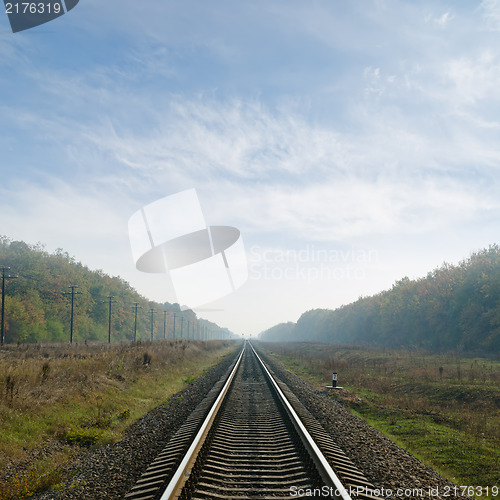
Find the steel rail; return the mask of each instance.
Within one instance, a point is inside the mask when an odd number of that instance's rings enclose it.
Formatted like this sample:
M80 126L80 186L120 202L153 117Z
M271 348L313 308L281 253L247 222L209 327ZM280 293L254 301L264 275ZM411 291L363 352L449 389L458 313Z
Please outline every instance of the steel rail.
M247 341L268 380L283 406L316 467L326 486L331 488L332 497L341 500L352 500L346 489L332 468L307 429L268 369L263 361L257 353L251 343ZM159 500L171 500L179 497L184 486L190 475L198 454L229 390L240 364L245 350L244 346L232 371L190 446Z
M250 347L259 361L273 387L286 409L286 410L295 426L297 431L302 439L321 475L329 487L335 488L336 497L343 500L352 500L349 494L321 451L286 397L283 393L264 363L253 347L249 342Z
M190 470L196 458L198 452L201 447L226 396L239 366L245 349L243 348L235 365L224 386L197 434L194 440L189 448L175 473L159 500L169 500L177 497L190 474Z

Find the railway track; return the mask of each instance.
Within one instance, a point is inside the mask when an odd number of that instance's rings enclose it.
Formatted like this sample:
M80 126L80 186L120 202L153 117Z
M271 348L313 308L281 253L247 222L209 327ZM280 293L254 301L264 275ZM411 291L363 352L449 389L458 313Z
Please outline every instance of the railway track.
M125 498L131 500L210 499L272 499L311 496L349 500L353 494L357 498L371 498L370 493L374 488L283 383L276 380L250 344L246 343L237 360L225 376L217 384L169 442L167 446L149 466L140 479Z

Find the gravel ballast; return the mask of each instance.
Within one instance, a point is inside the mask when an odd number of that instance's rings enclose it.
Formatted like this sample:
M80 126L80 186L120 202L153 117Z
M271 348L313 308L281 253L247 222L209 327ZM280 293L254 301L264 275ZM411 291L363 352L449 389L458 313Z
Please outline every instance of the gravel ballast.
M324 392L315 391L310 385L290 372L270 357L259 353L279 379L287 385L307 409L321 424L354 463L377 489L373 495L391 498L455 498L456 486L394 443L361 419L353 415L339 402L330 397ZM37 495L35 499L44 500L82 499L109 500L122 499L154 458L165 446L168 441L215 384L225 374L237 354L227 357L218 365L188 387L171 397L168 405L161 405L131 426L124 438L117 443L84 454L71 468L72 478L62 491L52 491Z
M354 415L338 401L329 396L327 392L314 390L307 382L292 373L271 357L259 352L262 358L272 370L274 375L287 385L307 409L321 424L365 476L377 489L375 495L389 498L414 499L431 498L454 498L462 493L459 487L419 460L358 417Z
M237 353L225 357L220 363L187 387L170 397L168 405L162 404L134 423L127 431L125 437L118 442L83 454L69 469L71 480L66 483L62 491L50 491L31 497L40 500L114 500L122 499L140 477L150 463L161 451L191 413L204 398L216 383L226 372L235 359Z

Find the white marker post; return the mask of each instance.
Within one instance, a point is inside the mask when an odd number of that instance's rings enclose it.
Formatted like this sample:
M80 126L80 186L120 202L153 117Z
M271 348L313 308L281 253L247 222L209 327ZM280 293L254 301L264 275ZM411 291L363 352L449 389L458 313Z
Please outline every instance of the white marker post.
M343 387L337 386L338 375L337 372L333 372L332 377L332 385L330 386L324 386L328 389L343 389Z

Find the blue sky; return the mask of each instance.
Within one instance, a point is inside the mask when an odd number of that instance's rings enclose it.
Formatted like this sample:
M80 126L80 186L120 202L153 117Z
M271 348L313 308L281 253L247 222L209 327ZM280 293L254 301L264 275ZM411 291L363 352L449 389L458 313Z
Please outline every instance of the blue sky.
M185 189L196 188L208 224L236 226L241 231L249 262L249 281L234 293L209 305L199 314L239 333L254 334L281 321L294 321L306 310L317 307L336 307L390 287L399 277L421 277L445 261L455 263L477 250L497 242L500 213L500 1L424 1L368 0L361 2L272 0L248 2L81 0L77 7L55 21L12 35L6 14L0 17L0 234L32 243L43 242L50 252L60 247L90 267L123 277L148 298L173 301L171 287L165 277L139 273L132 260L127 229L129 216L148 203Z

